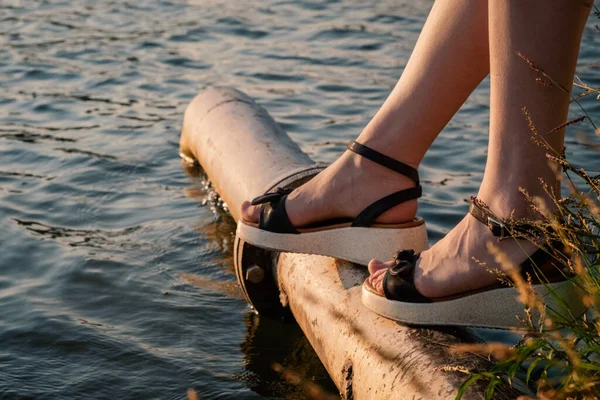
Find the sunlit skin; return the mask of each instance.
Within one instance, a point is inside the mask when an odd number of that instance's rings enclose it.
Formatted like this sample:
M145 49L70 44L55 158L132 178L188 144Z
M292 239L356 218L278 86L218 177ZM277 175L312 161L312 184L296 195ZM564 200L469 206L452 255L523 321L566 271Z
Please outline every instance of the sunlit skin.
M517 53L525 55L567 90L571 89L582 32L591 8L591 0L498 1L466 0L437 1L433 7L409 61L393 91L356 141L417 168L433 141L482 79L489 74L491 94L488 156L484 176L477 197L486 203L497 216L507 217L512 213L519 217L532 218L519 187L524 188L532 195L548 200L539 178L558 191L559 186L555 171L546 161L545 150L531 140L531 130L523 114L523 107L527 108L539 132L546 133L566 122L570 95L558 88L540 84L535 78L540 76ZM441 297L484 287L494 283L497 277L487 270L498 267L486 247L491 240L517 264L523 262L537 247L523 240L497 242L485 225L467 215L460 223L430 249L422 253L415 272L415 285L424 296ZM334 217L354 217L367 205L392 192L413 186L413 182L352 153L346 151L338 160L308 183L293 192L287 199L286 208L291 221L296 227ZM416 217L417 201L411 201L388 210L377 221L387 223L404 222ZM369 265L371 284L382 293L382 277L391 262L372 260ZM561 151L564 144L564 128L544 136L553 149ZM242 217L248 221L258 221L259 210L246 202L242 206ZM483 268L475 259L485 263L488 268Z

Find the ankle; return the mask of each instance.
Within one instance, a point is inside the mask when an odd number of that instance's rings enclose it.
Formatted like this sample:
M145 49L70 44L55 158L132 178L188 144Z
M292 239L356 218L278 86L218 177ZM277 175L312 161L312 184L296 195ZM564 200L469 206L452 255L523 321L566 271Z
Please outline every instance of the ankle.
M536 171L529 167L513 164L510 168L503 169L486 167L484 178L477 196L481 200L488 205L493 212L499 217L506 218L512 215L517 218L536 219L541 219L543 215L533 209L532 205L538 206L544 211L554 212L557 208L554 200L560 197L560 182L558 176L552 170L540 168Z
M424 155L407 145L396 145L385 140L386 136L384 135L365 135L363 132L356 140L357 142L398 161L406 164L416 169L418 169Z
M522 219L538 220L543 218L543 214L554 213L557 208L553 199L547 193L523 193L520 191L511 195L507 195L507 193L500 190L493 193L486 192L480 190L477 196L477 198L487 205L496 216L503 219L511 217ZM534 209L539 209L542 213Z
M344 155L348 157L347 162L351 164L351 168L355 171L350 176L353 186L360 187L369 187L373 189L377 188L385 191L390 189L399 190L415 187L416 183L411 178L407 177L352 152L348 152Z

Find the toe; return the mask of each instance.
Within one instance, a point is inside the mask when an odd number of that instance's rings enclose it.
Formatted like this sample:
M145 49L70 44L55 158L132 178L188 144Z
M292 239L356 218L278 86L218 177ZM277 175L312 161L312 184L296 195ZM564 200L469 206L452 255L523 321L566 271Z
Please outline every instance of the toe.
M369 262L368 267L369 273L372 274L380 270L384 270L390 267L393 263L393 261L384 262L376 259L373 259Z
M253 207L249 201L245 201L241 206L241 215L243 220L251 222L258 222L259 218L259 211L258 207L254 206Z
M368 281L369 283L379 294L384 295L383 284L384 277L386 272L386 269L379 269L369 276Z
M379 294L384 295L383 284L385 274L388 268L394 264L393 260L385 262L376 259L372 259L369 263L368 268L371 275L367 279L369 283Z

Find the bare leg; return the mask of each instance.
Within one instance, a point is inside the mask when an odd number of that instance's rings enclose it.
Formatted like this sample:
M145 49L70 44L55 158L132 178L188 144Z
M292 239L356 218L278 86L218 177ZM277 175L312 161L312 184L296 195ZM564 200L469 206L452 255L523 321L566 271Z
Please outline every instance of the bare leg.
M417 167L432 142L478 84L489 72L487 12L487 2L479 0L437 1L433 7L410 59L398 83L381 108L360 135L358 141L398 160ZM354 217L367 206L380 198L393 192L414 186L410 179L400 176L347 151L326 170L294 192L287 198L286 207L291 222L297 227L334 217ZM411 201L393 208L382 215L377 222L399 223L412 220L416 214L417 202ZM258 217L257 209L246 203L242 206L242 216L249 221L256 221Z
M521 108L526 107L540 133L546 133L566 122L570 95L558 89L541 85L535 81L536 75L516 52L521 53L545 70L555 81L570 91L572 85L582 32L591 6L584 0L548 0L543 1L489 1L489 19L491 95L490 141L485 173L478 197L490 206L496 215L507 218L513 210L520 217L528 217L526 203L518 187L526 189L532 195L546 197L538 178L560 190L555 174L546 161L546 151L531 140L532 134ZM486 226L467 215L447 236L422 255L415 276L415 285L424 295L435 297L449 295L486 286L494 282L495 276L489 273L471 258L485 261L488 267L498 268L486 249L487 242L494 239ZM533 244L508 240L497 243L516 263L522 263L535 249ZM372 260L370 267L372 284L381 290L382 277L388 264ZM565 130L561 130L544 136L554 150L562 150Z

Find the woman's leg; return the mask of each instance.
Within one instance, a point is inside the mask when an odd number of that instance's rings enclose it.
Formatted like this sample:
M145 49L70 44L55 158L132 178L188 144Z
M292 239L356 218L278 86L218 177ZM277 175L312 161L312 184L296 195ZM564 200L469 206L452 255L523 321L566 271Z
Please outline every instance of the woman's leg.
M522 110L525 106L540 134L544 134L566 122L570 95L559 88L542 85L534 80L538 76L518 54L522 54L544 70L554 81L570 91L572 85L582 32L590 10L590 0L556 0L530 1L489 1L489 26L491 93L490 136L486 169L478 195L498 216L507 217L514 211L517 217L528 217L528 208L519 187L526 189L531 195L547 198L538 179L542 178L549 186L559 189L559 183L545 156L546 150L532 141L532 134ZM495 277L472 258L485 262L488 267L497 268L485 246L493 237L487 227L468 214L448 235L429 250L423 253L415 275L415 284L423 295L435 297L449 295L486 286L494 282ZM536 248L531 244L507 240L495 243L517 263L523 262L527 256L519 247L523 246L530 255ZM373 261L370 266L372 284L381 290L382 275L387 264ZM546 134L545 138L554 150L561 152L564 141L564 129Z
M435 3L419 38L412 55L396 86L381 108L360 135L357 141L396 159L416 167L435 138L479 83L489 72L487 1L477 0L443 0ZM367 206L380 198L393 192L414 186L414 182L387 170L350 152L346 152L327 169L288 197L286 207L289 218L296 227L334 217L354 217ZM382 215L377 221L395 223L412 220L416 213L417 205L415 200L395 207ZM242 214L246 220L255 221L259 218L257 209L246 203L242 206Z

